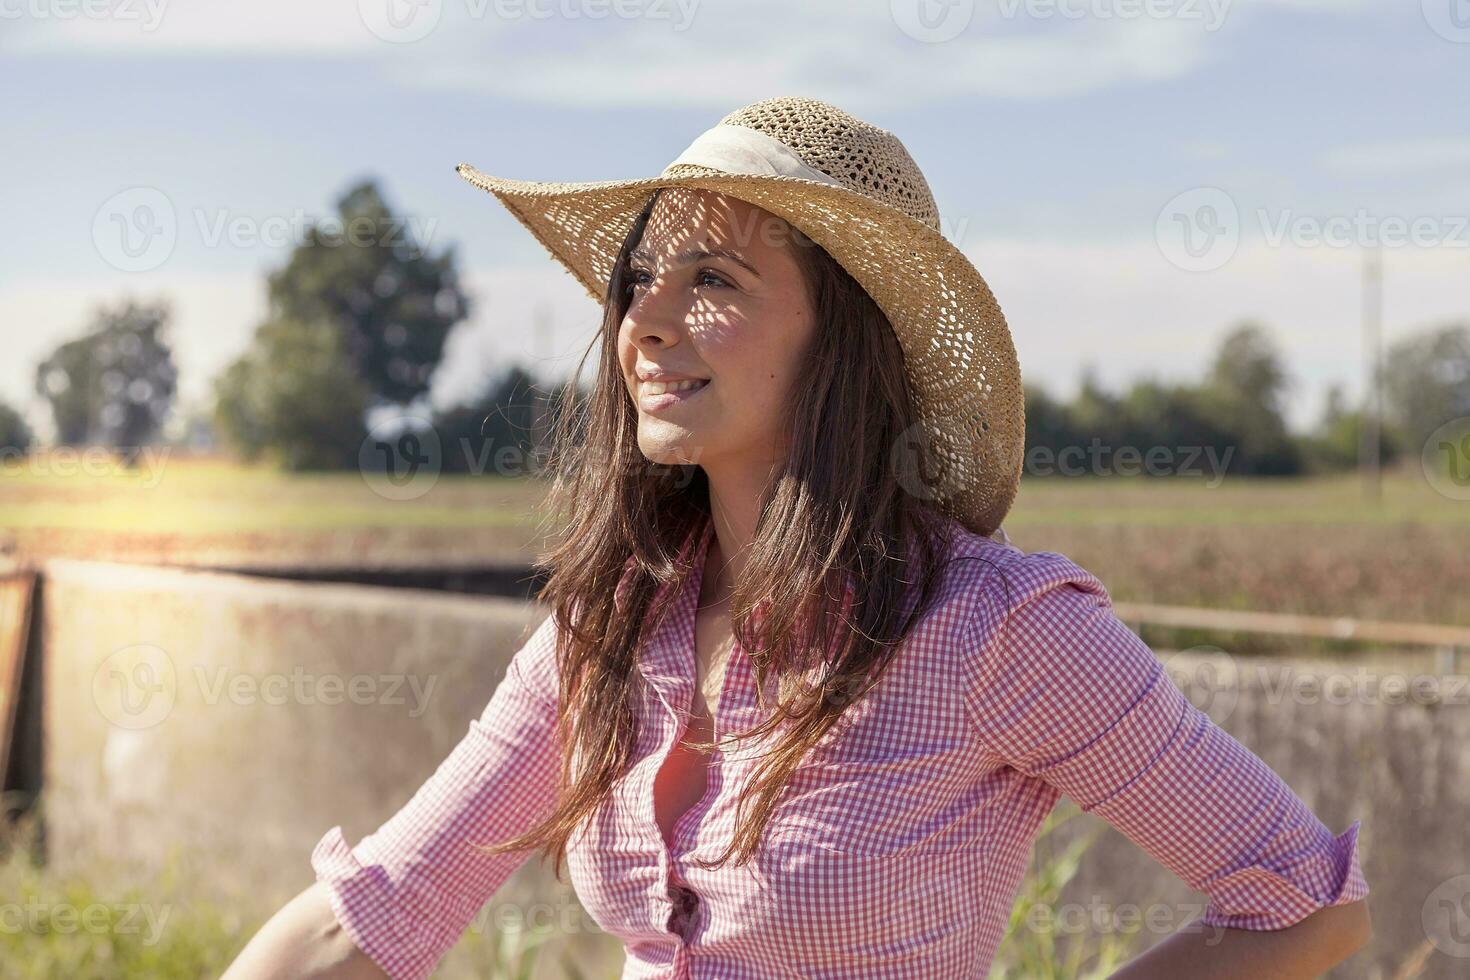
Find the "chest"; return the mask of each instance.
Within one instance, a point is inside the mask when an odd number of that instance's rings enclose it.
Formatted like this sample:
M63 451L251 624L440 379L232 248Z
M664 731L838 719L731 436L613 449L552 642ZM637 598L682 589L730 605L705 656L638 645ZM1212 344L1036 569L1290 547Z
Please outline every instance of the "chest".
M695 674L689 716L682 734L659 766L653 784L655 818L666 845L674 847L674 829L679 822L705 795L709 788L710 754L697 746L699 742L712 740L715 728L714 718L720 702L725 674L734 647L727 605L715 605L696 612L694 651Z

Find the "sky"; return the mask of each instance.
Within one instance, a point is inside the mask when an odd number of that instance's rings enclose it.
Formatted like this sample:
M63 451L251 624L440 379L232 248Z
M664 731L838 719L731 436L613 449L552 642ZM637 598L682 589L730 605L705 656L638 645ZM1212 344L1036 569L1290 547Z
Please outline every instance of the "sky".
M1299 431L1319 419L1330 384L1356 399L1363 389L1363 269L1371 252L1382 256L1383 343L1470 315L1470 0L483 0L0 0L0 204L11 231L0 240L0 399L21 407L44 438L50 417L33 392L35 365L58 344L83 332L98 308L128 299L169 300L183 406L207 406L212 377L244 349L265 312L265 275L285 263L302 227L332 214L335 200L356 181L370 177L433 250L453 246L476 312L452 334L432 392L438 406L466 399L515 360L546 381L566 376L598 328L599 308L496 201L454 174L461 161L493 175L560 181L653 176L726 113L759 99L795 94L826 100L897 135L924 172L940 209L942 228L985 276L1009 321L1025 380L1065 398L1090 369L1104 386L1199 379L1227 330L1246 319L1268 327L1289 369L1288 420Z

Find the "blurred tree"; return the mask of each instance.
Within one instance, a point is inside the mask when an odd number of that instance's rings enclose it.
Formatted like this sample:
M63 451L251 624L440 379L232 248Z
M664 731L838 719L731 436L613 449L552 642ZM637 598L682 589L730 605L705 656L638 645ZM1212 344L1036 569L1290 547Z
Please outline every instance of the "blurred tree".
M0 402L0 449L25 451L30 448L33 440L33 434L21 414L10 405Z
M268 278L271 318L334 324L341 332L344 357L366 385L373 405L411 402L426 391L450 329L468 315L470 301L460 288L453 246L431 255L410 221L391 212L372 180L352 186L337 202L338 223L318 224L308 230L306 241L294 250L287 264Z
M1433 430L1445 422L1470 415L1470 324L1456 323L1416 333L1393 344L1386 353L1384 367L1384 396L1386 421L1407 445L1420 446Z
M365 415L370 393L343 353L341 332L331 323L275 319L258 326L252 347L217 377L215 384L215 423L222 437L248 462L265 458L290 471L354 467L366 432Z
M1328 390L1321 419L1315 431L1301 440L1307 469L1320 472L1355 468L1358 463L1363 415L1361 411L1349 408L1341 384L1332 384ZM1401 451L1398 439L1390 428L1381 432L1381 451L1383 463L1392 462Z
M118 448L140 446L155 438L176 394L176 371L166 333L171 312L167 303L138 303L128 299L114 308L99 309L86 335L61 345L36 368L36 391L47 399L52 410L58 443L68 445L93 444Z
M1055 451L1076 441L1076 433L1068 406L1051 396L1039 386L1027 382L1024 386L1025 444L1028 454L1032 448L1045 448Z
M534 466L533 458L538 413L544 409L545 395L536 388L535 381L520 365L512 365L476 399L435 415L434 425L441 443L444 471L515 475L526 475Z
M1238 474L1281 475L1300 473L1302 466L1299 448L1287 431L1283 414L1283 404L1288 378L1279 355L1264 328L1247 321L1232 329L1221 344L1201 394L1201 403L1205 416L1231 433L1237 448L1230 468Z

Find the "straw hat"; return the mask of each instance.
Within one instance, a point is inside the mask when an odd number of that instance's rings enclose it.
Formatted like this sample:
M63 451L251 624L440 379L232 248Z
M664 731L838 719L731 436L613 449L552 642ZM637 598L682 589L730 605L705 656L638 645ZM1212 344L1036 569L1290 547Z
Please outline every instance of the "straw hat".
M939 472L924 472L922 487L908 487L980 535L996 532L1018 489L1024 446L1024 398L1018 362L1006 321L989 287L970 261L941 234L937 207L924 176L896 136L825 102L802 96L759 101L733 111L695 139L658 177L568 183L494 178L465 163L455 169L470 183L493 194L582 285L595 301L605 303L613 264L635 217L656 187L702 188L746 201L789 222L822 247L855 278L888 317L900 342L920 421L898 453L927 443Z

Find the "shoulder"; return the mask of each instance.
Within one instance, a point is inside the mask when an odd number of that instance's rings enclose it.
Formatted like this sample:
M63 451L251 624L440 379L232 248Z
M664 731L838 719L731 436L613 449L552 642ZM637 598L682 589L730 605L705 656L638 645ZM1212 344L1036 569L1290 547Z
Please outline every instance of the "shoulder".
M952 521L941 575L940 600L966 621L975 635L989 633L1022 611L1042 617L1064 611L1061 607L1080 601L1110 607L1111 602L1103 583L1093 574L1062 553L1051 551L1027 552L1013 543L1006 543L975 533Z
M1086 675L1124 665L1107 662L1120 649L1131 666L1141 663L1134 645L1141 646L1114 614L1110 596L1099 578L1064 554L1052 551L1030 551L958 527L951 537L935 612L947 625L948 656L955 662L961 686L972 694L1025 687L1062 674Z

